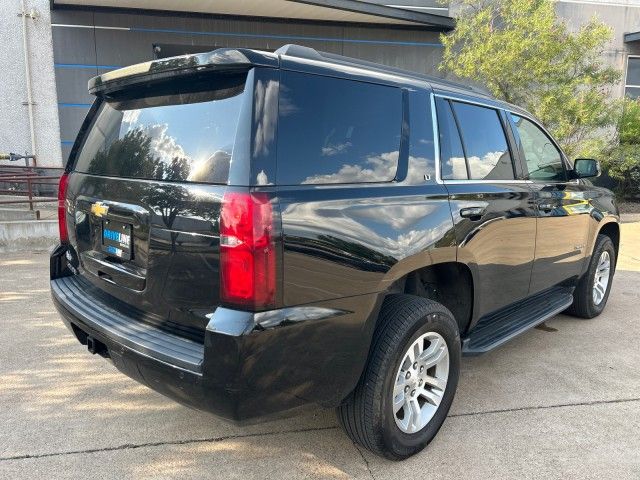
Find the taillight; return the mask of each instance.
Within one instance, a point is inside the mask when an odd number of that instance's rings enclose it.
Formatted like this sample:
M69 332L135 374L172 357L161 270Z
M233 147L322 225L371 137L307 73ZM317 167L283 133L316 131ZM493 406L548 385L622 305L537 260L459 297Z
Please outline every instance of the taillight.
M272 206L267 195L235 192L227 192L223 198L220 225L220 296L223 303L230 304L253 310L259 310L274 306L276 287L276 251L274 239L274 222Z
M66 221L66 211L65 202L67 190L68 182L69 178L68 173L64 173L60 178L58 190L58 214L59 234L61 243L68 243L69 238L68 233Z

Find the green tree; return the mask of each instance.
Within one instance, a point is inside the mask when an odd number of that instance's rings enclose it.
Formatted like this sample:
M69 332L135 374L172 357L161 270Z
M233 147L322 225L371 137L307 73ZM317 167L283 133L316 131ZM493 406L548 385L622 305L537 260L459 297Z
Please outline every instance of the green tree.
M569 157L586 156L597 156L607 148L606 135L599 135L603 129L614 124L615 110L610 100L610 89L620 78L619 72L602 64L600 59L603 48L612 35L611 28L594 18L574 33L555 15L554 2L547 0L459 0L460 12L455 31L441 37L444 53L441 69L457 76L485 86L494 96L526 108L539 118L558 140Z
M622 103L621 114L618 119L616 130L617 135L611 149L603 158L603 164L610 177L618 181L618 193L623 197L638 197L640 193L640 100L626 98Z

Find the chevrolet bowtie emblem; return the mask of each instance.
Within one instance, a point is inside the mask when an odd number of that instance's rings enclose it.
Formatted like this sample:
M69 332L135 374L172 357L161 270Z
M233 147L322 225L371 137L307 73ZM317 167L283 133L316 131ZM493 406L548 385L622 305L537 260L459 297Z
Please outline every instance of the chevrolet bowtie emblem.
M105 205L101 202L96 202L91 205L91 213L97 217L102 217L106 215L108 213L109 207L108 205Z

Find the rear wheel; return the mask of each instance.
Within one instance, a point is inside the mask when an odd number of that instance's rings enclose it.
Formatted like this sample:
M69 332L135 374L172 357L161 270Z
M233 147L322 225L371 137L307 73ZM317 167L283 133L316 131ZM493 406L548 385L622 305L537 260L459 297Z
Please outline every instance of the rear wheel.
M460 340L457 325L451 313L442 305L420 297L408 295L390 295L384 302L380 315L379 327L374 336L370 358L362 378L352 395L337 411L340 423L353 441L379 455L396 460L404 459L422 450L434 437L442 425L453 400L458 380L460 360Z
M567 313L584 318L593 318L599 315L603 310L608 299L613 278L615 261L615 249L613 243L610 238L604 235L598 235L588 269L579 282L574 292L574 301Z

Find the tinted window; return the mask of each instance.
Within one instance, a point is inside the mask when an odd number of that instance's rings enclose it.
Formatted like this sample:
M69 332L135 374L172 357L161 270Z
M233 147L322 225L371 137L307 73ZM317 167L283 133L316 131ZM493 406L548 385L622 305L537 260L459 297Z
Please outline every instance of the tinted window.
M397 88L333 78L282 71L280 87L277 153L278 158L277 181L281 185L377 182L388 182L395 178L398 161L402 116L401 91Z
M515 125L521 151L526 161L527 168L529 173L529 179L541 181L563 181L566 179L561 154L546 134L540 128L530 121L525 118L512 114L510 115Z
M458 102L451 102L458 122L466 156L470 178L477 180L510 180L515 178L512 163L504 130L497 110Z
M206 84L208 90L160 92L154 89L153 96L110 101L102 104L87 135L74 167L76 171L98 175L176 181L227 183L231 157L242 99L243 83L224 90L211 90L211 79Z
M429 175L432 181L435 181L435 172L433 128L431 109L431 95L426 91L409 91L410 128L408 175L407 182L413 184L423 184L425 181L425 175Z
M464 153L457 127L449 101L440 98L436 98L436 105L438 120L440 148L441 162L441 179L468 179L468 175L466 165Z

